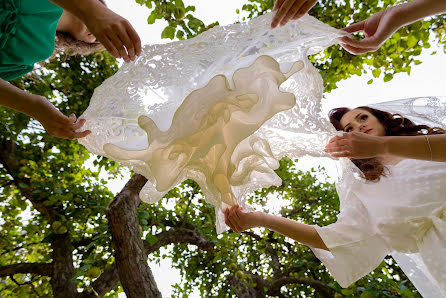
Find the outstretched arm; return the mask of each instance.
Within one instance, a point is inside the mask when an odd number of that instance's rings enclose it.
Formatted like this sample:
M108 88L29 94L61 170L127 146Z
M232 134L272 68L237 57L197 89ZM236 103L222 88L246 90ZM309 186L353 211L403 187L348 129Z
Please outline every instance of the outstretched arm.
M364 31L366 37L360 41L347 37L342 37L341 45L348 51L353 54L360 54L375 51L395 32L402 27L429 16L440 14L446 12L446 1L442 0L413 0L413 1L388 8L373 15L367 19L342 29L350 33Z
M325 147L325 151L335 157L362 158L366 158L390 156L396 156L404 158L426 160L431 160L441 162L446 162L446 134L411 136L374 136L358 132L350 132L340 136L333 137Z
M225 222L231 229L238 233L251 228L258 227L263 227L277 232L295 240L306 245L322 249L328 250L315 228L309 225L303 224L296 221L281 217L267 214L262 212L245 212L240 206L236 205L225 210Z
M76 132L75 131L83 126L86 120L81 118L78 122L74 114L67 117L54 107L46 98L28 93L3 80L0 79L0 105L8 107L28 115L39 121L50 135L61 138L72 139L82 138L90 134L90 131Z
M68 11L80 19L89 29L93 34L115 58L122 58L127 62L134 60L136 56L140 55L141 51L141 42L137 33L129 22L119 15L109 9L97 0L49 0Z

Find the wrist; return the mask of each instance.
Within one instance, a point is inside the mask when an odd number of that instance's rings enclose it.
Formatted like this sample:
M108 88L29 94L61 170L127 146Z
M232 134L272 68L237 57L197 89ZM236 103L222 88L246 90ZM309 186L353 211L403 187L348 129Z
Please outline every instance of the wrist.
M390 6L387 10L390 15L390 17L392 20L391 25L393 26L392 31L395 32L397 31L404 26L410 23L411 23L410 17L408 15L408 10L410 10L410 7L408 8L406 3L395 6L391 7Z
M59 6L73 14L83 22L86 23L91 19L95 17L100 10L107 9L107 7L97 0L79 0L75 1L57 0L50 0Z
M382 156L388 156L392 155L392 143L393 137L389 136L382 136L380 142L380 151L379 155Z
M267 227L268 214L265 213L260 211L256 211L252 212L252 219L251 219L254 226L255 227Z
M30 98L29 105L24 112L26 114L37 120L39 120L43 116L47 114L48 114L48 105L51 105L47 99L45 97L31 94L32 95Z

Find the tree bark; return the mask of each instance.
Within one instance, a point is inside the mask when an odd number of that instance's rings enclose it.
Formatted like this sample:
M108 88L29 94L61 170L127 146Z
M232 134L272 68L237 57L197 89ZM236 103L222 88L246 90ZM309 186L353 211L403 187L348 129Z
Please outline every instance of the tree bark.
M70 234L68 233L59 235L55 235L55 238L51 241L52 253L52 259L53 270L51 280L51 284L53 293L53 297L58 298L71 298L76 296L76 289L75 285L72 280L75 274L72 255L73 253L73 248L70 239Z
M0 266L0 277L5 276L12 276L16 274L22 273L23 274L33 274L45 276L51 276L52 274L52 265L49 263L18 263L20 264L15 264L3 266Z
M242 280L240 279L235 275L230 274L232 275L229 275L229 283L232 289L238 298L258 298L265 297L264 293L263 292L263 286L259 287L262 288L261 292L257 291L256 288L250 287L246 280ZM262 286L265 283L261 280L257 281L261 283Z
M84 291L77 296L80 298L91 298L102 297L113 289L119 281L118 270L117 272L116 264L112 264L109 268L102 273L91 285L95 292L91 291Z
M138 221L137 208L140 203L139 192L147 180L142 175L135 175L129 181L122 190L109 205L106 210L106 214L108 219L112 235L116 265L120 281L128 298L161 297L152 273L147 263L147 258L144 247L143 241L140 234Z

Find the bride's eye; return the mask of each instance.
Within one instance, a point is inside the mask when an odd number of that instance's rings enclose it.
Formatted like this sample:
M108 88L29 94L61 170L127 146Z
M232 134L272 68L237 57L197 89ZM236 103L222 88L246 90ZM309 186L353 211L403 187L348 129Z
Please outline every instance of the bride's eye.
M365 115L365 114L361 116L360 119L361 121L365 121L368 117L368 115Z
M352 131L352 127L351 126L347 128L346 127L345 132L351 132Z

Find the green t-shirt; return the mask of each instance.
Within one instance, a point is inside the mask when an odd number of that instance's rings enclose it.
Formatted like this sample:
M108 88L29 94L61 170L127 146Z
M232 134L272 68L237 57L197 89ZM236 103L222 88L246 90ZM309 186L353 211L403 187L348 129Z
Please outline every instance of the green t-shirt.
M56 29L63 10L59 7L47 0L0 0L0 78L8 81L21 76L29 72L33 69L34 63L44 60L51 56L54 50Z

